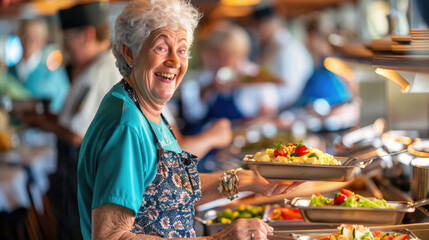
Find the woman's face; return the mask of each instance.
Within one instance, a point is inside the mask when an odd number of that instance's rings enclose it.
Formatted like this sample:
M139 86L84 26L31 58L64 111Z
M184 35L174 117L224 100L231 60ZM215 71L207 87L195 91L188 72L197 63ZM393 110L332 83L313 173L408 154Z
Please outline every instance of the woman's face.
M181 29L175 30L171 30L168 28L162 28L152 32L148 39L143 45L141 50L138 56L136 56L134 70L132 73L136 81L137 86L144 99L151 104L164 104L173 96L174 92L183 78L188 68L188 43L186 31Z

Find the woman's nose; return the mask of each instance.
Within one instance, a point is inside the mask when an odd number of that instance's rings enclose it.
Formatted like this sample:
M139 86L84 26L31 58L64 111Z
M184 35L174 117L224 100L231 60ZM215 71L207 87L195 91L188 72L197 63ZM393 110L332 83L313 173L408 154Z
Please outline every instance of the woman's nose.
M167 59L165 63L166 65L166 66L174 68L179 68L180 66L180 61L176 53L174 53L174 52L170 54L168 59Z

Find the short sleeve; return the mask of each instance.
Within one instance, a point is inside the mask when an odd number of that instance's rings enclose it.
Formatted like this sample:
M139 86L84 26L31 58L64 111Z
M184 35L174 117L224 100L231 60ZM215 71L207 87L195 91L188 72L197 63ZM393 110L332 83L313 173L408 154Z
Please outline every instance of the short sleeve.
M95 208L105 203L112 203L129 208L137 214L143 198L144 186L144 156L141 150L140 141L137 133L133 128L126 126L121 126L116 129L103 148L96 166L95 167L95 177L93 193L93 202L91 208Z

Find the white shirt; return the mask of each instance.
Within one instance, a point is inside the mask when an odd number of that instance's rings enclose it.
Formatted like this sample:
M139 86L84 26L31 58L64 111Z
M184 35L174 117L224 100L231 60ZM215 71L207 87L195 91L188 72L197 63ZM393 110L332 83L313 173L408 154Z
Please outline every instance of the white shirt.
M118 69L115 65L115 59L111 50L110 50L100 54L94 62L81 73L77 76L72 85L69 93L64 104L63 110L59 117L59 121L62 126L83 137L96 113L101 102L105 94L118 82L122 79Z
M277 87L281 108L289 107L298 101L307 82L313 72L313 61L310 54L303 44L292 36L287 29L281 29L276 32L273 38L264 48L265 50L262 54L263 58L261 60L260 64L283 79L286 85Z

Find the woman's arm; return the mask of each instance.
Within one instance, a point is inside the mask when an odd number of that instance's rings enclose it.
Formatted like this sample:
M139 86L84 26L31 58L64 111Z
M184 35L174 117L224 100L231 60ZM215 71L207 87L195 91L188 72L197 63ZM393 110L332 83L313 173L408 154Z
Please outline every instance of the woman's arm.
M292 190L296 187L302 183L300 182L296 182L290 185L288 184L283 184L279 181L270 181L258 175L254 171L248 170L242 170L237 172L237 174L239 181L238 187L238 191L251 191L263 194L267 196L275 195L284 194ZM219 172L217 173L204 174L202 173L200 174L202 193L202 197L198 204L202 204L223 197L218 190L219 183L219 179L224 172Z
M132 227L135 220L135 216L133 211L125 207L114 204L106 203L92 210L92 239L97 240L101 240L108 239L112 240L116 239L127 240L132 240L133 239L138 240L142 239L147 240L159 240L164 238L159 237L150 235L136 234L131 232L130 230ZM194 239L207 240L212 240L217 239L211 236L207 237L192 238Z

